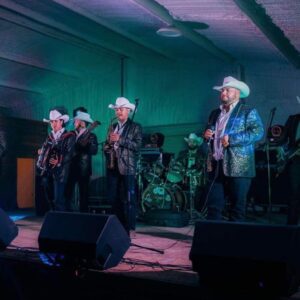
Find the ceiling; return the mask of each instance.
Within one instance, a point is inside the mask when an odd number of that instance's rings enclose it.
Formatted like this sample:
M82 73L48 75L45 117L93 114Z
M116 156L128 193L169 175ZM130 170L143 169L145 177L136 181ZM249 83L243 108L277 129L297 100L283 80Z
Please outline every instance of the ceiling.
M1 0L0 5L0 106L8 107L21 100L24 106L43 98L44 93L49 89L69 84L79 84L83 79L97 75L103 62L99 53L114 57L137 57L152 54L173 59L204 59L213 57L224 62L243 64L260 61L288 64L293 68L300 69L300 1L294 0L145 0ZM183 34L176 38L168 38L157 35L155 31L164 26L174 26Z

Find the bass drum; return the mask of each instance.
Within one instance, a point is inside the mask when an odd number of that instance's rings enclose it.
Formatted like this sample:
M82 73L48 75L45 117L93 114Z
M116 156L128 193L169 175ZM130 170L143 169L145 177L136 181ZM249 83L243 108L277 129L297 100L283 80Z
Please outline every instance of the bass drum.
M186 209L186 205L187 201L185 192L177 185L159 184L149 184L143 193L142 198L142 208L143 212L150 210L158 209L161 210L182 211Z

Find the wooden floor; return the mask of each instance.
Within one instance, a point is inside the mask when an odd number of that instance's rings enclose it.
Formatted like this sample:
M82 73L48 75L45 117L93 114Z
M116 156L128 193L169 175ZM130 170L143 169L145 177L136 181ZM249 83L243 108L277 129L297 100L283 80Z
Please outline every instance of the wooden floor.
M153 226L140 222L137 227L136 233L131 240L131 245L118 265L110 269L102 270L95 268L92 269L93 275L98 274L112 276L117 275L123 283L127 280L133 280L133 287L141 279L144 285L147 280L152 283L157 282L168 284L166 293L170 294L171 289L176 294L175 286L179 286L184 289L183 295L189 295L190 299L218 299L222 298L204 297L196 297L192 296L195 291L199 292L199 281L198 274L192 270L192 263L189 258L194 232L194 225L190 224L182 227ZM44 218L38 217L31 213L24 214L21 218L22 212L15 214L15 223L18 227L19 231L18 235L6 249L0 253L0 261L8 260L17 262L25 262L30 266L43 264L39 250L38 237ZM276 213L268 219L265 217L252 217L252 221L277 223L284 222L284 217ZM162 286L160 287L150 287L149 288L149 299L156 295L152 293L154 288L157 295L159 289L163 290ZM300 299L300 295L294 294L292 297L283 299ZM124 295L120 299L132 299L132 295ZM147 289L141 291L143 294L143 299L148 299L144 293ZM91 296L86 299L95 299ZM128 289L124 286L124 290ZM174 299L178 299L173 295Z
M191 262L189 256L194 230L194 225L189 225L181 228L152 226L139 223L135 234L131 239L132 244L129 248L120 262L117 266L103 271L110 273L123 273L127 275L141 276L153 279L189 285L198 285L198 280L197 273L193 272ZM43 220L41 217L28 217L15 222L19 229L19 234L8 248L21 250L26 249L38 251L38 237Z

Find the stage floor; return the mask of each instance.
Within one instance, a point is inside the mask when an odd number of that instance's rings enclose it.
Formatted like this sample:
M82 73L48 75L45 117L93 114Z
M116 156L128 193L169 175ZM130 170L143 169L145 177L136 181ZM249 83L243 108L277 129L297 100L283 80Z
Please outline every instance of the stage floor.
M104 283L108 287L114 286L113 282L119 282L119 286L124 295L119 295L118 297L114 294L111 299L128 299L133 297L134 288L137 292L136 298L146 299L156 297L161 293L174 296L171 297L178 299L183 296L187 296L191 299L224 299L206 296L200 297L199 292L202 293L199 284L198 274L192 270L192 263L189 258L194 232L194 224L181 227L152 226L139 222L135 234L131 240L131 245L117 266L106 270L100 270L96 268L90 269L88 278L92 278L93 287L97 281ZM0 258L1 262L9 261L14 267L24 265L22 268L27 270L28 274L32 273L32 267L37 268L46 268L39 250L38 237L44 218L38 217L31 213L23 214L21 211L18 218L18 213L14 215L15 222L19 229L19 234L4 251L0 252ZM254 222L280 224L284 222L286 216L276 213L266 216L260 216L257 213L253 214L249 214L249 221ZM140 288L142 297L138 297L138 289L134 287L137 283L148 288ZM284 299L300 299L300 293L299 293ZM126 288L133 289L132 293L125 292ZM33 278L39 278L40 275L34 275ZM86 299L95 299L91 295ZM19 277L20 272L15 271ZM118 291L118 285L114 288ZM107 278L111 279L109 284ZM78 299L83 299L81 295Z

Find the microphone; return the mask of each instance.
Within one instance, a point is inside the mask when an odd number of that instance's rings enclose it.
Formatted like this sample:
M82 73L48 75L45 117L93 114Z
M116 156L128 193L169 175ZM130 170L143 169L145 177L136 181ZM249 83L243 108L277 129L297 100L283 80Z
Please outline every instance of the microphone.
M214 125L210 125L207 129L209 129L213 131L214 132L215 131L215 126ZM213 140L213 136L211 136L207 141L207 144L211 144L209 143ZM213 132L213 135L215 134Z
M271 109L271 112L274 113L276 111L277 107L275 107Z
M136 106L138 106L139 100L139 98L136 98L135 100Z

